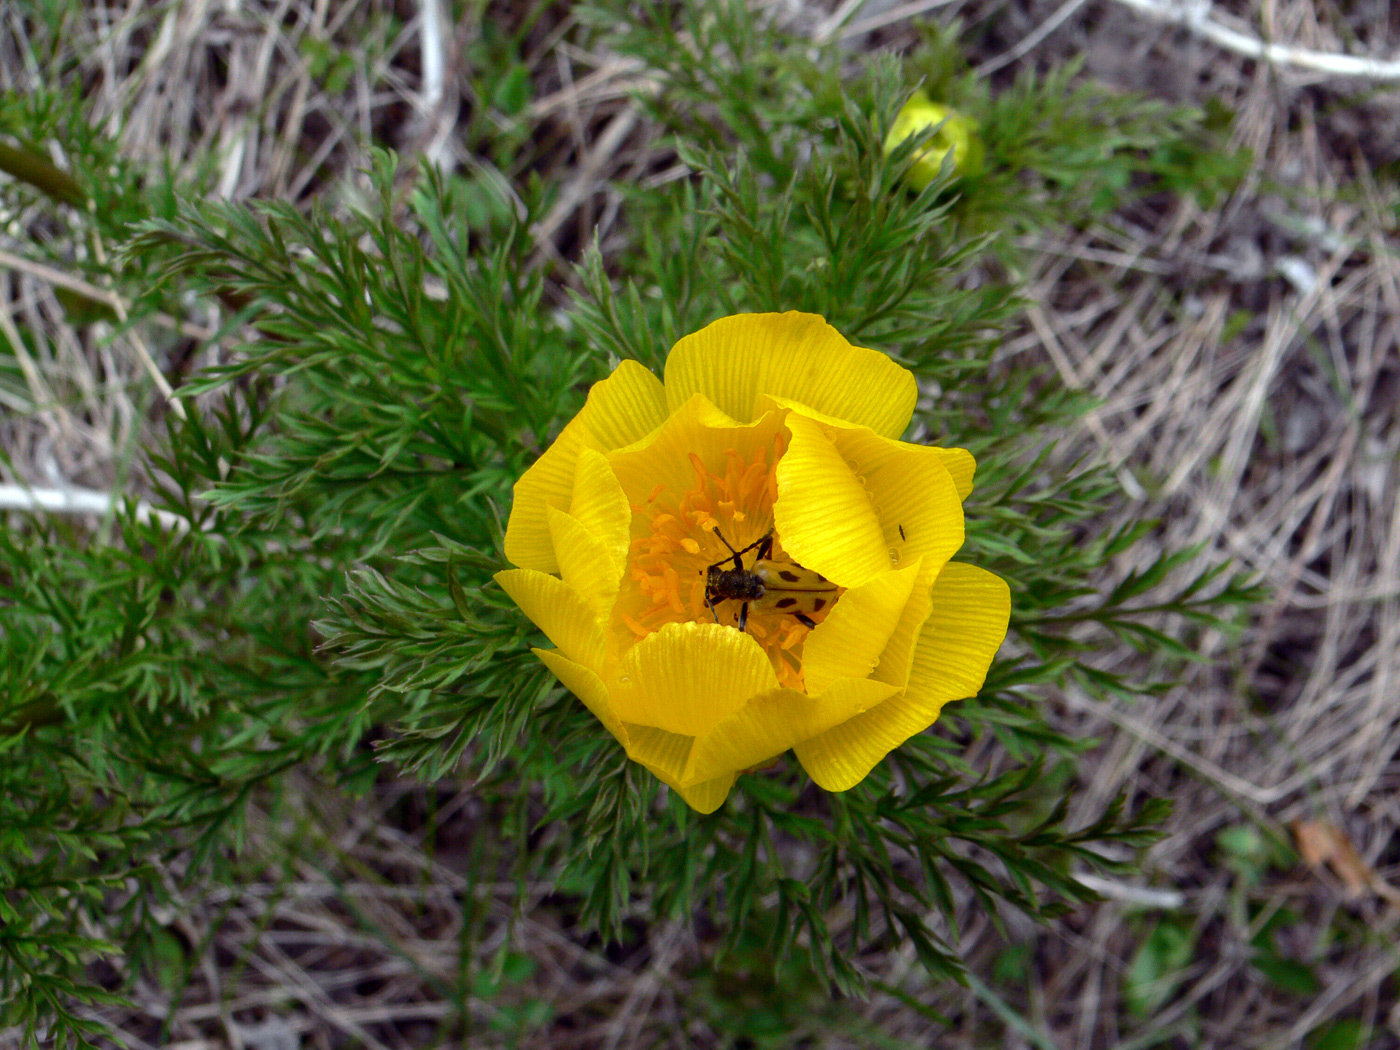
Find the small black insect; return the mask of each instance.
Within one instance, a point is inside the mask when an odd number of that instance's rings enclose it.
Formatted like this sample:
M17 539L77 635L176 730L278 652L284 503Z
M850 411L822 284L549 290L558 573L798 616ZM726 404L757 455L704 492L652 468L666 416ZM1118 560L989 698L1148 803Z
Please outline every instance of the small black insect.
M706 568L706 604L718 623L717 602L731 600L742 602L737 625L739 630L745 630L750 606L762 603L789 614L809 628L817 626L810 614L820 612L834 597L836 586L819 573L791 562L770 561L774 540L771 532L737 551L716 528L715 534L731 553L731 557L724 558ZM741 558L751 551L756 552L753 564L746 569ZM732 568L723 567L732 561Z

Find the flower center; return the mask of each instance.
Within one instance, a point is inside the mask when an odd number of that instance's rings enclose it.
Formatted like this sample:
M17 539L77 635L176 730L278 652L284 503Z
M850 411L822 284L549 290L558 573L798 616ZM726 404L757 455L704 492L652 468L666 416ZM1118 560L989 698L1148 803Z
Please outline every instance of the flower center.
M834 585L792 561L782 550L781 538L774 528L772 508L777 495L775 468L785 449L784 434L777 434L771 446L760 447L747 459L738 449L727 449L722 474L711 470L694 451L690 456L694 484L678 495L659 485L642 505L633 504L634 529L629 566L630 599L622 602L621 619L639 639L672 622L717 622L746 631L765 649L783 686L802 689L801 650L806 634L827 615L840 593Z

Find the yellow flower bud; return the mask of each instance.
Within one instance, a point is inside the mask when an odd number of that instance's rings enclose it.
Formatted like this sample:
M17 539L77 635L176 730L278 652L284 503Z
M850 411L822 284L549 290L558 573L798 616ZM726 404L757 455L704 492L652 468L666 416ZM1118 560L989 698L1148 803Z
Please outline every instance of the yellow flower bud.
M915 91L899 112L884 145L886 155L890 154L904 141L930 128L940 125L925 148L918 153L906 176L908 182L916 190L923 190L939 173L945 157L951 152L956 176L974 175L981 171L984 152L976 121L932 100L922 89Z

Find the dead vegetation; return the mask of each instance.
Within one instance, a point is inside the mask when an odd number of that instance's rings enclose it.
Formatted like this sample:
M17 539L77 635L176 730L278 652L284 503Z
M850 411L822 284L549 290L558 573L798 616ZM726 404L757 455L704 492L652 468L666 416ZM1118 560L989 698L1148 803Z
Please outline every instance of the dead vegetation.
M1127 3L786 3L773 16L844 38L852 49L909 49L913 15L963 19L973 59L995 78L1083 54L1090 76L1178 101L1217 102L1234 112L1233 144L1252 150L1255 167L1239 191L1209 207L1188 196L1145 198L1098 228L1037 245L1026 322L1001 352L1049 358L1065 382L1100 399L1076 438L1120 470L1126 515L1161 517L1160 542L1203 545L1259 573L1274 593L1240 637L1202 636L1207 662L1169 694L1115 707L1081 694L1051 698L1059 723L1103 743L1077 770L1088 812L1119 790L1177 799L1168 837L1148 856L1149 886L1107 884L1107 900L1048 928L997 929L969 911L960 945L986 983L967 989L920 988L910 953L864 959L884 984L868 1003L830 1004L817 988L797 994L804 1041L754 1041L763 999L744 973L705 974L695 934L673 925L634 944L606 947L571 936L567 907L539 892L521 914L502 905L517 889L470 882L472 795L449 787L385 786L355 809L301 784L304 851L289 858L252 849L242 886L167 915L170 969L138 979L139 1011L106 1013L115 1041L133 1047L436 1046L458 1009L474 1021L469 1045L552 1047L877 1045L1050 1047L1291 1047L1341 1019L1359 1020L1375 1046L1400 1046L1395 911L1383 894L1278 854L1247 887L1224 833L1253 825L1287 845L1290 821L1322 821L1338 829L1379 883L1400 883L1400 271L1394 241L1400 101L1391 83L1340 76L1304 62L1270 66ZM356 0L75 6L91 46L75 55L95 108L130 157L184 166L215 155L221 195L352 200L366 142L378 142L449 167L474 164L456 117L483 86L465 59L483 31L481 6ZM137 489L130 449L152 417L149 361L138 339L92 340L64 319L54 278L1 235L0 320L50 331L53 356L20 363L29 397L5 404L3 480L45 488ZM629 96L649 85L635 64L575 48L568 5L532 9L527 56L532 114L543 123L530 162L568 181L538 230L541 260L572 260L597 229L605 242L623 205L618 186L677 177ZM1211 16L1234 31L1322 55L1397 55L1400 26L1392 4L1239 0ZM1125 974L1163 915L1186 943L1146 1032L1123 1030ZM1252 936L1275 936L1279 956L1312 960L1317 987L1291 991L1253 964ZM23 89L25 40L0 32L0 87ZM482 971L468 1002L449 1000L468 938ZM722 1029L748 1023L749 1043L726 1043ZM525 6L497 5L486 19L520 19Z

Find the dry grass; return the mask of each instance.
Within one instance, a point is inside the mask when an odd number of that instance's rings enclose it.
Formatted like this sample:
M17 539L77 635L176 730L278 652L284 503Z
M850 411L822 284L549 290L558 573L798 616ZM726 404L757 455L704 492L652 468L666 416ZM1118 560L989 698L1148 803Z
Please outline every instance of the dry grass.
M1251 971L1214 836L1247 816L1279 829L1300 818L1340 825L1383 879L1400 873L1395 790L1400 780L1400 705L1395 704L1400 635L1400 485L1399 267L1387 235L1395 222L1370 173L1397 155L1379 131L1395 121L1394 95L1352 100L1356 85L1308 86L1308 78L1231 61L1179 33L1153 33L1118 15L1079 27L1070 46L1094 55L1132 55L1123 86L1151 89L1163 63L1174 66L1173 92L1199 101L1212 96L1236 111L1235 140L1253 151L1257 166L1245 188L1217 210L1205 212L1188 199L1141 207L1074 243L1049 246L1032 281L1042 308L1032 312L1025 346L1048 352L1066 381L1103 399L1084 428L1112 462L1128 468L1146 491L1133 512L1163 517L1162 539L1174 545L1201 542L1257 571L1274 595L1239 642L1206 638L1202 647L1222 661L1162 698L1107 710L1086 697L1064 697L1067 717L1108 741L1088 781L1093 795L1125 788L1171 794L1178 802L1170 836L1150 857L1161 881L1187 891L1190 913L1208 945L1158 1026L1192 1017L1193 1045L1293 1047L1318 1024L1343 1012L1387 1028L1371 1045L1391 1045L1400 1034L1393 981L1397 917L1372 900L1342 902L1338 889L1299 872L1260 895L1259 902L1294 909L1304 918L1290 933L1300 954L1319 958L1324 988L1311 1002L1279 995ZM1067 1046L1115 1046L1113 998L1124 947L1120 908L1110 904L1084 916L1082 931L1051 950L1046 1001L1074 1004L1049 1014L1046 1025ZM1326 51L1345 33L1319 4L1266 4L1262 16L1281 37ZM1394 53L1395 26L1367 23L1372 52ZM1369 925L1379 935L1368 941L1354 932Z
M1075 6L1053 32L1039 33L1061 4L979 0L903 6L869 0L846 28L851 47L905 49L915 42L906 17L922 8L973 25L974 55L999 77L1082 52L1094 77L1177 100L1217 99L1236 111L1235 144L1253 149L1257 167L1241 191L1209 211L1186 199L1147 199L1102 228L1038 247L1028 320L1002 353L1048 357L1065 380L1102 400L1076 438L1120 468L1129 515L1162 517L1161 543L1200 543L1257 571L1275 592L1241 639L1204 636L1201 648L1214 659L1165 696L1112 707L1080 694L1051 698L1058 723L1104 742L1079 770L1085 814L1120 790L1177 799L1169 836L1149 856L1152 883L1185 894L1184 916L1200 939L1176 995L1153 1023L1167 1046L1291 1048L1320 1023L1345 1014L1376 1025L1375 1046L1400 1046L1393 914L1303 869L1275 872L1243 900L1215 842L1220 831L1253 820L1285 837L1292 819L1326 819L1343 828L1379 876L1400 883L1400 465L1400 266L1393 252L1394 196L1372 173L1397 159L1398 100L1305 71L1270 69L1107 3ZM596 1047L723 1045L705 1008L693 936L673 926L632 947L605 949L571 935L567 909L535 892L522 913L509 909L520 888L469 883L471 795L389 786L356 811L305 792L301 855L248 858L248 878L230 896L186 901L168 927L194 966L177 1006L157 982L138 984L141 1012L107 1015L116 1039L132 1047L437 1046L462 968L516 952L535 963L468 1001L473 1046ZM190 165L215 156L219 191L228 197L352 195L364 144L376 140L452 167L468 161L455 128L458 102L473 98L472 70L453 60L481 29L470 17L423 35L419 20L443 4L312 0L194 2L83 7L89 46L78 56L100 114L132 157ZM1011 928L1033 954L1024 986L999 993L921 988L911 955L867 959L871 968L952 1018L944 1029L888 994L850 1005L803 1045L873 1046L862 1025L904 1045L1128 1047L1121 1020L1122 972L1151 912L1112 898L1048 929ZM48 277L31 267L0 272L0 331L18 321L50 335L41 355L22 364L26 390L4 390L5 479L40 485L135 486L128 462L154 397L138 343L97 338L67 324ZM634 64L572 48L568 6L549 8L528 36L539 134L533 164L571 173L568 188L537 230L542 261L574 257L596 227L606 240L622 201L611 185L674 177L628 93L646 85ZM1393 55L1400 41L1392 4L1237 0L1220 18L1320 52ZM1307 998L1274 989L1249 966L1248 937L1280 906L1298 913L1286 947L1318 962L1323 991ZM984 918L968 911L961 946L985 977L1007 944ZM317 43L338 47L354 59L342 90L327 95L307 65ZM0 87L24 87L24 39L0 31ZM828 6L789 0L777 16L838 33ZM530 1001L547 1002L557 1023L544 1035ZM1026 1026L1005 1028L1005 1008Z

